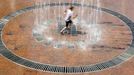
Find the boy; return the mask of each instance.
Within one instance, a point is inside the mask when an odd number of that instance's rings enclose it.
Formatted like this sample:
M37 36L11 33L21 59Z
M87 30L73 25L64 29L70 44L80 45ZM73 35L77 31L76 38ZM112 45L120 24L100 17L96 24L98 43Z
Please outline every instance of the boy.
M73 23L72 19L76 18L77 16L76 14L75 16L73 15L74 11L73 13L74 7L73 6L69 6L71 7L65 11L66 16L65 17L66 27L65 27L60 31L62 35L63 33L63 31L67 29L70 30L70 28Z

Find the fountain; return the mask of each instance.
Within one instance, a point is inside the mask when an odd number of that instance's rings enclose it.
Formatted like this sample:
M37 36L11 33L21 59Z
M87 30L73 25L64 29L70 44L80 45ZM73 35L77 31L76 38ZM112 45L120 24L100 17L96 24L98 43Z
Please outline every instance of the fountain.
M34 10L35 16L36 17L34 23L33 34L37 40L38 41L42 43L47 46L47 45L51 45L54 48L62 48L66 46L69 49L75 49L79 48L85 50L91 46L95 44L101 40L101 36L102 32L101 33L101 28L98 23L101 17L101 13L100 9L96 9L85 7L85 5L88 5L100 7L101 6L100 1L101 0L90 0L90 2L87 0L51 0L45 1L41 0L37 0L39 1L35 2L35 5L37 5L42 8L39 8ZM78 14L78 16L75 20L74 18L74 22L76 29L72 28L72 32L77 31L77 35L75 36L72 35L72 36L67 35L65 36L60 35L59 31L63 28L65 24L64 21L64 11L71 5L75 6L75 11L76 14ZM51 4L55 4L57 4L57 5L52 7ZM81 6L76 6L74 5L77 4L81 4ZM47 5L45 4L49 4L51 5L49 5L45 7L42 5ZM68 2L68 6L67 4ZM64 45L63 43L64 41Z

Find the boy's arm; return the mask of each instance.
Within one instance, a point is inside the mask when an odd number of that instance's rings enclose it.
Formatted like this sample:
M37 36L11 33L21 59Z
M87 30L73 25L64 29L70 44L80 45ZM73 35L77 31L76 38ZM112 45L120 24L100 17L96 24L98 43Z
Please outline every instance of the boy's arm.
M76 15L71 18L74 19L79 15Z

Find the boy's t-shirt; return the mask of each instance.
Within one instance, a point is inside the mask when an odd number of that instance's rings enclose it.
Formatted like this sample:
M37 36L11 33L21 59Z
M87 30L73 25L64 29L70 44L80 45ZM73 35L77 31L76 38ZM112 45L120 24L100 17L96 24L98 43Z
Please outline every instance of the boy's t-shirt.
M73 10L72 12L69 8L66 13L65 20L66 21L72 20L71 19L71 18L73 15Z

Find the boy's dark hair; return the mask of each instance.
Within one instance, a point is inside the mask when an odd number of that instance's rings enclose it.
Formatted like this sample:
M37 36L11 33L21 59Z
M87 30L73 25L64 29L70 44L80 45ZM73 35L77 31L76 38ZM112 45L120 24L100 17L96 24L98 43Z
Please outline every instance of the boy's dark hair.
M71 5L69 9L72 10L75 8L72 6Z

